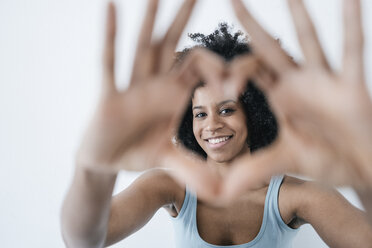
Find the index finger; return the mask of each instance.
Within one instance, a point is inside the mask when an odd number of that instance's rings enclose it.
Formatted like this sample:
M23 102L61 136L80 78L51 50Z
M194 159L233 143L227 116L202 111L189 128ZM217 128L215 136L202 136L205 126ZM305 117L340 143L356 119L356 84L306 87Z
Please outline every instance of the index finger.
M189 19L196 2L196 0L185 0L174 20L163 39L162 44L162 58L161 71L165 71L169 70L174 62L174 52L180 37Z
M146 57L146 53L147 53L151 46L151 42L153 33L154 25L159 2L159 0L148 0L148 4L144 19L142 25L138 40L135 57L134 60L134 65L141 65L140 61L141 59Z
M108 5L106 21L106 28L105 41L103 55L103 83L102 87L105 94L110 93L116 90L115 81L115 49L116 27L116 17L115 6L111 1Z
M344 16L344 47L343 68L343 72L350 82L363 82L364 76L364 65L363 61L364 41L362 25L361 10L361 4L360 0L343 0Z
M295 63L291 59L281 48L279 43L265 31L249 12L246 8L241 0L232 0L232 4L237 17L243 26L252 38L251 42L255 53L267 64L275 70L275 72L280 73L287 70L295 65Z
M159 2L159 0L148 0L148 4L146 13L145 14L145 18L142 24L142 25L139 37L137 49L137 54L139 53L150 46L154 27L155 20Z
M234 92L231 94L238 94L242 92L246 87L248 80L253 78L260 68L259 61L255 56L250 54L246 55L239 56L232 61L229 65L229 77L226 81L230 84L227 86L229 91Z
M293 18L293 22L296 29L298 39L305 57L307 63L312 65L323 66L326 70L330 69L327 60L320 43L318 37L316 30L312 22L309 14L302 0L288 0L289 7Z

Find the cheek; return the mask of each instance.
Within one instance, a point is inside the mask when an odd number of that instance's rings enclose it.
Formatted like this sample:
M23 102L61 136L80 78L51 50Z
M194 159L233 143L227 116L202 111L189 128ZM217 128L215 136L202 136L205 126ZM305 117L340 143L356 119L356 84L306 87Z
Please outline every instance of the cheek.
M247 129L244 125L244 127L242 126L240 127L239 127L236 129L239 137L239 140L246 140L248 135L247 134Z
M194 136L198 142L199 144L200 142L199 143L200 136L200 129L199 125L195 122L193 122L193 132Z
M240 140L244 140L242 141L246 142L248 137L248 132L246 120L242 120L242 118L238 118L235 123L235 129L240 137Z
M201 138L201 136L203 128L201 124L202 123L193 122L193 133L196 140L200 147L204 150L205 149L204 145L205 146L204 142Z
M245 143L246 143L248 138L248 133L247 128L245 125L242 129L242 134L243 132L242 138L244 142Z

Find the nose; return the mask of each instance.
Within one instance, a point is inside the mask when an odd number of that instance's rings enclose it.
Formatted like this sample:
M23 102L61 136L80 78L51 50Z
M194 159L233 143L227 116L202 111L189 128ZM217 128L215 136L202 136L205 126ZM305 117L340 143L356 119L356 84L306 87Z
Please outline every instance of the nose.
M206 121L206 126L205 130L213 133L224 127L224 124L220 117L216 114L211 114L213 115L209 115Z

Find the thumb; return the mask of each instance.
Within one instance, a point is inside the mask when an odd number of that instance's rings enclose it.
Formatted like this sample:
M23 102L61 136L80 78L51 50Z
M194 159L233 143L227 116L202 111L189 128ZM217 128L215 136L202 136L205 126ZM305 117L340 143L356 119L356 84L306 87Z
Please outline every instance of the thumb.
M161 164L165 167L170 169L174 172L173 175L176 181L183 185L185 184L198 194L198 198L200 198L209 202L214 202L220 193L221 189L221 178L216 172L216 171L209 167L204 160L192 154L184 148L178 146L177 148L175 147L162 156L162 160Z
M283 173L284 171L284 165L287 164L287 155L289 154L282 153L280 144L276 143L268 148L253 154L247 154L237 160L226 177L222 186L221 193L221 200L226 203L231 202L241 195L250 190L254 190L263 187L269 183L272 176Z

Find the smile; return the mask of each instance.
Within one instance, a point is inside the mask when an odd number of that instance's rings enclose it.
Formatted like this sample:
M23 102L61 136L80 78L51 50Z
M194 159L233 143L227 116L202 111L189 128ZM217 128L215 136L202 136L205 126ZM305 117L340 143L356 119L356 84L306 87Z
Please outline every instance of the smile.
M206 139L205 141L207 141L209 146L212 148L219 148L225 145L233 136L232 135L230 136L219 137Z

